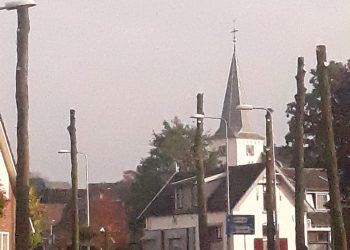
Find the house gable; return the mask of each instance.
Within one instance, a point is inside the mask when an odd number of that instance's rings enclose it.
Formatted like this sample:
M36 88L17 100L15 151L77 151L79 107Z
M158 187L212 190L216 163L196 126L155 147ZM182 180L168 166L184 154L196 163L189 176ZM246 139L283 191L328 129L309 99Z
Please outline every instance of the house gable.
M14 245L15 241L15 213L16 201L15 197L16 173L15 164L6 132L2 119L0 115L0 172L0 180L1 188L5 193L5 197L7 198L7 202L5 204L2 217L0 221L0 231L2 235L6 237L9 245L9 249L15 249Z
M230 182L230 205L231 209L236 206L236 205L246 193L250 188L263 171L265 167L264 164L249 164L245 165L230 167L230 174L229 178ZM225 211L226 209L225 194L226 196L226 178L222 178L222 181L220 185L215 191L212 196L208 200L208 211Z
M0 114L0 145L1 155L2 159L0 163L1 163L2 167L0 175L0 182L4 185L11 185L12 191L15 192L16 178L16 170L14 161L12 153L4 125Z

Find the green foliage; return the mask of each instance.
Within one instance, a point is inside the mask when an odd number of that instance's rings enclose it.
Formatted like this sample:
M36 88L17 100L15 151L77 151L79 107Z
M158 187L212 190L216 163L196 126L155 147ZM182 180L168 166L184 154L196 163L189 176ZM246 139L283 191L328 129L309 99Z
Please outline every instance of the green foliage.
M40 204L39 200L35 194L34 189L31 185L29 192L29 209L31 221L32 221L35 232L31 233L30 242L30 247L31 249L38 245L41 241L41 234L42 230L41 225L41 218L42 220L44 214L44 210L42 206Z
M92 227L82 226L84 227L80 227L79 232L79 238L82 242L86 241L90 241L93 238L97 236L97 234L90 228Z
M7 200L5 196L5 194L3 190L1 188L1 183L0 185L0 217L2 217L4 212L4 208L6 204Z
M151 142L152 149L151 149L148 157L142 160L137 168L137 175L134 183L132 184L130 193L126 198L127 212L129 219L130 229L135 232L139 229L143 222L135 219L160 189L168 178L175 172L175 162L180 168L180 172L193 172L195 168L194 150L193 146L194 144L195 128L184 124L176 117L170 123L166 121L163 122L163 128L159 134L154 132ZM207 144L208 135L203 136L203 151L205 166L208 168L216 166L217 162L217 155L209 153L205 148Z
M349 67L337 62L331 61L328 67L329 78L331 87L333 120L333 125L338 161L339 166L343 174L342 183L344 188L349 185L346 180L350 179L350 162L349 160L350 152L350 78ZM324 167L324 141L325 136L322 122L321 121L322 115L320 105L320 99L319 82L316 73L316 69L311 70L312 76L310 80L312 87L311 92L306 93L305 118L304 126L305 158L305 167ZM288 123L289 127L289 131L285 137L287 147L293 148L296 130L295 117L295 102L287 104L286 114L289 119Z

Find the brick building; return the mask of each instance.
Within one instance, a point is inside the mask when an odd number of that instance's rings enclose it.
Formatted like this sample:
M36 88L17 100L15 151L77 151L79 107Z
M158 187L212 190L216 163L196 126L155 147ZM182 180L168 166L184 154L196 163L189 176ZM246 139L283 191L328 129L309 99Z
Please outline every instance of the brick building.
M1 188L5 195L6 200L3 212L3 215L0 219L0 243L1 249L5 250L14 249L15 237L15 218L16 202L14 194L15 192L16 176L16 172L15 165L9 142L3 122L0 115L0 148L1 152L0 157L0 182Z

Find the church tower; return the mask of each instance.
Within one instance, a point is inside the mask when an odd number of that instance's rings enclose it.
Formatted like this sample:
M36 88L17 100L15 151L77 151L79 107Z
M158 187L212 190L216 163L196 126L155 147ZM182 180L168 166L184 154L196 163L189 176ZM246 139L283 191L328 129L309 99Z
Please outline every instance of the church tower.
M226 89L221 118L227 121L228 133L228 138L229 152L228 156L229 166L243 165L253 163L261 162L262 154L264 147L264 137L251 131L249 124L247 111L237 110L236 106L243 104L242 99L242 95L240 87L240 80L238 74L238 68L236 54L236 39L235 34L238 30L234 29L234 50ZM226 163L226 126L225 121L221 120L220 126L211 140L211 149L219 151L219 159L224 163Z

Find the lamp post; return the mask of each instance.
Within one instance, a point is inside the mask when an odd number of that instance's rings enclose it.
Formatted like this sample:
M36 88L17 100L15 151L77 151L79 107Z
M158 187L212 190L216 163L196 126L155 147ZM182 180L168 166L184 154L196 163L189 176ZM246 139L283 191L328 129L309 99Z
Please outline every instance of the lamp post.
M86 204L87 214L87 226L89 229L90 225L90 212L89 189L89 172L88 161L88 157L86 153L80 152L76 152L79 154L84 156L86 164L85 166L86 174L85 176L86 180L86 197L87 206ZM68 154L72 152L69 150L62 149L57 152L60 154ZM90 246L88 246L88 249L90 249Z
M107 232L105 228L103 227L101 227L100 230L100 232L103 236L103 242L104 240L103 245L103 250L107 250L108 245L107 236Z
M52 220L50 226L50 245L53 245L54 243L53 227L53 225L55 222L55 220Z
M273 127L272 116L273 110L270 108L261 107L257 107L252 105L239 105L235 108L238 110L262 110L266 111L266 148L266 187L268 204L267 205L267 229L268 249L272 249L279 250L279 234L278 230L277 209L276 184L276 174L274 146L273 135Z
M194 115L190 117L196 119L202 118L200 119L207 119L220 120L224 122L225 124L225 130L226 150L226 187L227 205L227 209L226 222L230 221L229 220L229 216L231 215L230 202L230 192L229 185L230 187L229 174L229 159L228 155L229 153L228 144L229 146L228 139L228 125L227 120L221 117L216 117L206 116L202 114L194 114ZM228 230L229 223L226 223L226 227L227 241L226 249L230 250L231 249L232 239L231 239L232 234L231 230Z
M17 199L15 228L16 228L15 246L19 249L27 249L29 245L29 241L30 223L23 223L29 219L29 188L28 184L29 180L29 149L28 122L29 118L28 114L29 109L28 86L28 36L30 28L29 13L28 8L36 5L33 0L12 0L10 1L5 1L4 6L0 6L0 10L17 10L18 23L17 34L17 55L16 78L16 93L17 115L17 162L16 167L17 171L16 184L16 199Z

